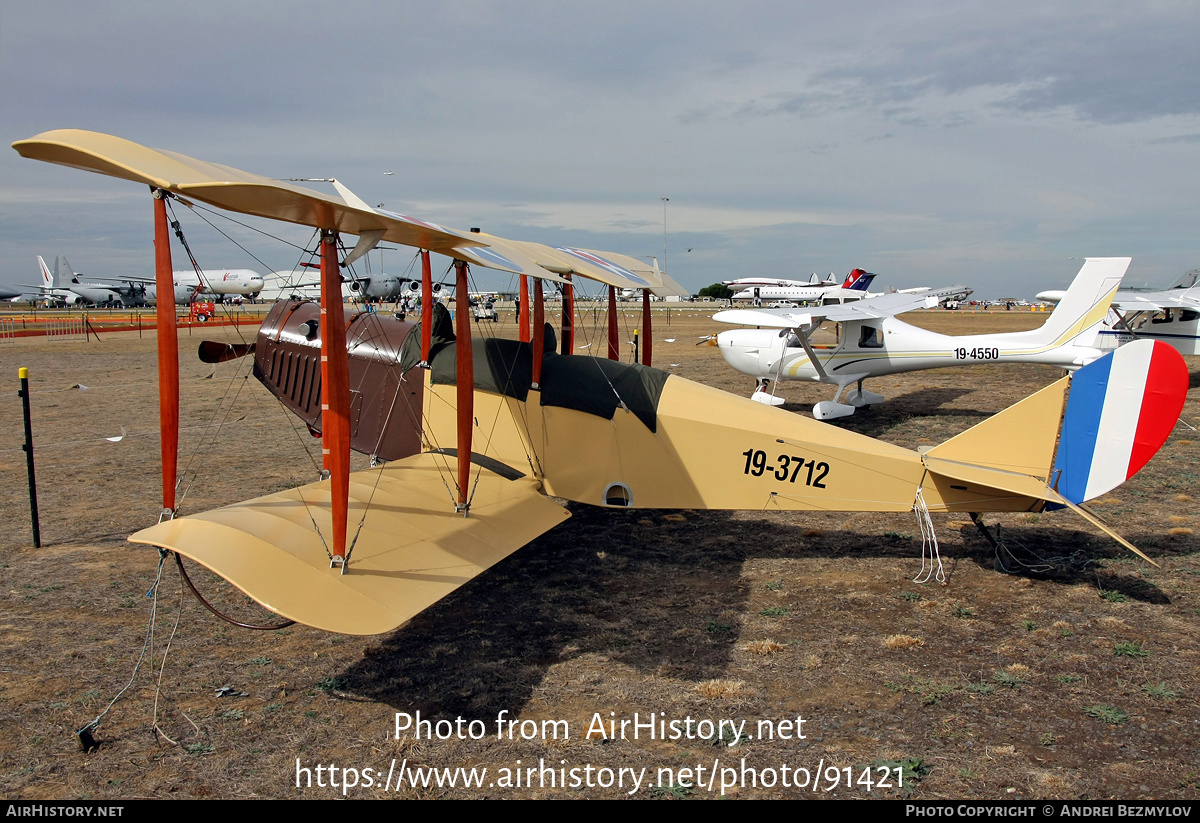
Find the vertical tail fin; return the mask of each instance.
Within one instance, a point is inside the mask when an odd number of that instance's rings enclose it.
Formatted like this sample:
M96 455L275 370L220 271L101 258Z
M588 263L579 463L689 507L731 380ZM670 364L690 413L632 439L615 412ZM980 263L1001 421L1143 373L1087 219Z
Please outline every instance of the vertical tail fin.
M57 255L54 273L54 286L62 288L69 288L71 284L78 283L78 279L64 255Z
M1034 342L1048 346L1060 346L1073 342L1077 346L1088 347L1092 345L1121 281L1131 262L1130 257L1114 258L1088 258L1059 303L1041 328L1025 333Z
M48 289L52 288L54 285L54 281L49 269L41 256L37 256L37 262L40 270L43 286Z
M1187 364L1174 348L1162 341L1138 340L1124 346L1074 373L1051 482L1064 497L1077 504L1099 497L1124 482L1144 466L1168 438L1182 410L1189 384Z
M842 284L841 288L849 290L862 291L866 291L876 275L855 267L850 273Z

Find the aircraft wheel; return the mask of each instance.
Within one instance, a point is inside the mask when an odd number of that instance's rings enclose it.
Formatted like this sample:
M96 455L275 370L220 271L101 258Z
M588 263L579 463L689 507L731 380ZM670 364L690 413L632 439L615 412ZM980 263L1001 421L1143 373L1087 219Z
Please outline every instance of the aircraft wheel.
M838 403L831 401L822 401L814 405L813 410L814 417L819 420L826 420L849 416L854 413L855 407L851 405Z
M767 392L760 390L754 393L751 398L752 400L772 406L782 406L786 402L784 397L774 396Z

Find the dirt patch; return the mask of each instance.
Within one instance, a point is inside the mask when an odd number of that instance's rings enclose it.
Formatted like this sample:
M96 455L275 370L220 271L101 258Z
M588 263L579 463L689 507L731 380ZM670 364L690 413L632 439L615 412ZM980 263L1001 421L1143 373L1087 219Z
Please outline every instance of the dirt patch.
M947 584L912 582L922 571L920 532L912 515L621 512L571 505L573 518L387 636L348 639L300 627L269 633L248 632L219 622L184 595L173 567L164 565L156 602L150 597L159 557L123 538L157 519L159 491L154 346L126 332L83 343L23 340L0 348L5 373L31 368L44 549L30 548L19 403L13 391L3 409L0 588L0 795L10 798L227 797L339 797L345 769L356 769L352 797L621 797L645 768L637 798L719 796L724 767L737 770L737 797L1198 798L1200 566L1194 502L1200 438L1182 426L1143 472L1100 502L1101 513L1161 565L1149 566L1067 512L995 516L1008 549L1000 558L963 515L934 516ZM248 374L247 360L205 367L183 337L183 512L193 512L309 481L315 474L317 443ZM1054 380L1054 368L999 366L925 372L870 382L888 401L839 423L908 448L938 443ZM716 349L694 344L719 328L700 307L684 307L657 319L656 366L745 395L753 382L726 368ZM1035 327L1041 315L915 315L917 323L959 333ZM137 678L96 731L99 749L81 754L75 734L127 685L156 606L152 646ZM420 718L482 739L419 740L411 729L395 740L396 712ZM241 595L199 571L196 582L223 608L269 620ZM795 414L830 396L827 386L788 383L781 390ZM604 352L604 314L581 307L580 344ZM1200 396L1193 387L1183 420L1200 423ZM478 788L461 785L471 768L489 770ZM819 791L794 786L819 768ZM621 321L625 341L637 319L632 310ZM208 336L237 340L238 330L226 327ZM512 334L510 312L493 330Z

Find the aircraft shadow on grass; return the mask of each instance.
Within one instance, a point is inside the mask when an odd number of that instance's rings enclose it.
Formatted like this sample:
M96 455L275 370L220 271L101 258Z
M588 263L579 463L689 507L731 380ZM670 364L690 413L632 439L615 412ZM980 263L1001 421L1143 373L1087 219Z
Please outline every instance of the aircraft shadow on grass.
M886 404L862 408L857 415L839 420L836 425L871 437L882 437L893 428L917 417L942 417L980 420L991 416L991 412L962 408L943 408L960 398L975 392L974 388L954 388L946 387L922 389L894 397ZM788 403L782 408L796 413L805 414L811 412L812 404L796 404Z
M504 709L519 715L554 665L587 655L597 658L596 678L572 685L583 702L592 697L598 708L612 702L603 672L616 665L644 674L696 683L727 676L736 648L754 638L741 623L759 581L739 582L746 559L906 558L914 576L921 567L920 535L831 530L805 534L792 522L754 522L752 540L745 531L748 524L728 512L684 512L682 522L665 519L673 513L654 511L621 512L573 504L573 519L506 559L365 650L364 656L331 681L336 692L389 705L402 712L420 709L424 718L487 718ZM1005 557L1009 572L1066 585L1085 583L1147 603L1169 604L1167 596L1149 581L1118 573L1096 560L1124 560L1099 534L1040 527L1002 530L1012 554ZM972 525L964 528L962 543L942 551L948 571L961 559L992 570L998 555ZM842 626L876 618L861 613L861 602L834 592L816 606ZM1190 538L1177 548L1191 554L1200 547Z

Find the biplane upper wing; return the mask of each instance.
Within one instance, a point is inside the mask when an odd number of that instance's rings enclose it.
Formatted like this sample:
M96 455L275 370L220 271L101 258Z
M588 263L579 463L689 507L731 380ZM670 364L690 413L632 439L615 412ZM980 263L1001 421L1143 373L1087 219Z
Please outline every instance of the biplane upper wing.
M569 516L568 512L540 492L540 483L528 477L503 476L480 466L468 518L456 513L445 484L447 456L426 452L350 475L350 534L362 520L344 575L332 570L322 535L330 534L329 481L323 481L195 515L163 522L132 535L129 540L173 550L223 576L270 611L316 628L345 634L368 635L392 630Z
M967 289L963 284L934 289L916 294L891 293L852 302L800 309L735 309L718 312L712 319L726 324L780 328L800 328L819 318L839 322L875 319L892 316L917 309L934 307L943 301L964 293Z
M512 245L500 250L488 248L488 243L477 236L392 212L352 204L338 197L222 165L199 160L181 154L150 148L116 136L82 130L64 129L46 132L12 145L22 156L138 182L231 211L308 226L327 228L358 236L376 234L382 239L443 254L489 268L562 281Z
M589 254L600 256L637 274L651 283L650 291L657 296L662 297L672 296L685 297L689 296L691 292L672 278L665 272L658 268L657 263L649 264L635 258L617 253L584 249L576 249Z

